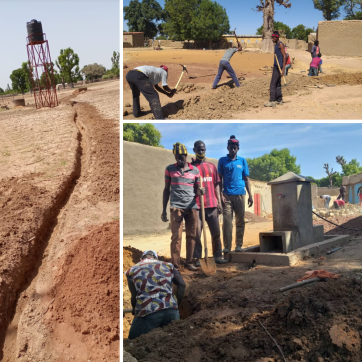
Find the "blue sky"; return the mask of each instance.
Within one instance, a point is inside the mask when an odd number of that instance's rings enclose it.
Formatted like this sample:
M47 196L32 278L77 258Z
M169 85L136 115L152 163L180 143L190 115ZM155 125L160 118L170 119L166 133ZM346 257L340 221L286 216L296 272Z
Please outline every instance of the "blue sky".
M200 140L205 141L208 157L217 159L227 154L226 144L231 135L235 135L240 142L239 155L246 158L256 158L275 149L289 148L292 154L297 157L297 164L301 164L301 174L305 176L312 176L316 178L321 178L326 176L323 166L326 162L336 171L341 171L341 167L335 161L336 156L342 155L348 162L355 157L362 165L362 154L356 145L360 145L362 138L362 124L318 123L285 123L281 124L277 123L178 123L153 123L162 135L161 143L167 149L172 149L174 143L180 142L186 145L189 153L193 153L192 149L195 141Z
M114 51L120 51L120 0L1 0L0 12L1 16L0 85L4 90L9 82L11 87L10 73L14 70L21 67L22 62L27 61L26 39L27 35L26 25L32 18L42 22L43 29L48 39L51 56L53 63L60 53L60 49L71 47L80 57L80 68L88 64L99 63L107 68L111 68L111 58Z
M260 4L259 0L217 0L217 2L225 8L229 19L231 29L237 28L235 32L239 35L252 35L256 34L256 29L260 27L262 24L263 19L262 12L256 12L251 9ZM310 28L318 28L318 22L323 20L322 12L314 9L313 0L291 0L292 8L287 9L283 6L275 5L275 15L274 20L282 22L289 26L291 29L300 24L302 24ZM127 21L123 21L123 29L128 31ZM129 6L130 0L123 0L123 6ZM157 0L162 7L164 7L164 0ZM338 20L343 20L343 7L342 10L342 17Z

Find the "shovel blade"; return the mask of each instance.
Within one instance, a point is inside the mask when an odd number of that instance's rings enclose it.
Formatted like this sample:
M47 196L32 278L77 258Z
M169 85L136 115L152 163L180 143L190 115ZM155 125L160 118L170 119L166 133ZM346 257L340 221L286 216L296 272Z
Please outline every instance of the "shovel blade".
M214 258L209 258L205 259L200 259L200 262L201 268L204 274L208 275L206 276L211 276L215 274L217 270L217 267Z

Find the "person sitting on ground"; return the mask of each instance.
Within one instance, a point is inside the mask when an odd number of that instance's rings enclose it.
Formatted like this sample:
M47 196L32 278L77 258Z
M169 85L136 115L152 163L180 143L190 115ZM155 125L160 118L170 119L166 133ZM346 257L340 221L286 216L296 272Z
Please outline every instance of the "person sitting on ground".
M139 98L141 92L149 103L152 112L156 120L164 120L159 97L158 92L166 95L170 98L172 98L176 92L176 89L170 89L167 84L168 72L168 67L162 64L159 68L151 66L141 66L129 71L126 76L126 79L132 91L133 103L133 115L137 117L141 116L140 100ZM158 85L161 81L163 89L161 89Z
M331 200L331 196L329 195L323 195L319 197L325 200L325 208L328 209L329 209L329 204Z
M199 181L200 173L198 168L187 162L187 148L182 144L178 142L173 145L173 153L177 162L166 167L165 174L165 185L163 193L163 211L161 215L161 220L168 223L167 212L167 205L170 198L171 234L171 259L176 269L180 267L180 260L183 225L183 220L185 221L186 235L186 269L193 271L199 270L193 263L193 256L195 247L199 207L196 201L196 195L204 194L205 189L199 186Z
M179 310L178 310L185 292L186 285L180 273L174 267L171 263L159 261L156 251L148 250L142 254L141 261L125 272L129 289L131 294L132 314L136 317L133 319L129 334L129 339L134 339L156 328L168 325L174 320L180 320ZM176 295L173 294L173 283L177 288Z
M288 75L288 71L291 67L292 66L290 57L289 53L286 53L286 60L285 71L285 75ZM285 47L285 52L287 51L287 47Z
M335 209L339 209L338 210L342 208L345 208L345 201L341 200L335 200L333 204L334 204Z
M216 89L217 86L219 82L224 71L225 70L226 70L228 74L229 74L236 86L236 87L240 87L240 84L238 79L233 69L230 64L230 60L233 55L238 51L242 51L242 47L239 41L240 40L237 40L238 48L234 47L226 50L219 64L218 72L217 76L216 76L212 86L212 89Z
M318 76L320 63L321 62L321 58L322 54L320 53L319 52L318 56L313 58L311 63L310 64L310 68L308 76Z

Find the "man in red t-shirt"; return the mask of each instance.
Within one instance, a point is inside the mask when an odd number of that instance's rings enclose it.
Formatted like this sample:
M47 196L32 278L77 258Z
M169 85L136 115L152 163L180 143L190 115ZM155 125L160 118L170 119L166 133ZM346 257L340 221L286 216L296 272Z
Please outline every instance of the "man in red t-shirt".
M204 197L205 220L208 224L212 239L213 255L216 263L219 264L228 263L228 261L222 258L222 252L220 234L220 226L218 216L222 211L220 192L220 181L216 166L212 162L207 162L205 157L206 151L206 147L203 141L195 141L193 150L196 157L191 163L191 165L197 167L202 178L202 183L205 190ZM200 202L200 197L196 196L196 201L199 208L199 217L198 221L195 247L193 256L197 261L194 266L199 266L200 262L199 261L202 255L202 245L201 241L202 227L203 229Z
M345 206L345 201L341 200L338 200L338 199L334 201L334 205L335 209L337 209L344 208Z

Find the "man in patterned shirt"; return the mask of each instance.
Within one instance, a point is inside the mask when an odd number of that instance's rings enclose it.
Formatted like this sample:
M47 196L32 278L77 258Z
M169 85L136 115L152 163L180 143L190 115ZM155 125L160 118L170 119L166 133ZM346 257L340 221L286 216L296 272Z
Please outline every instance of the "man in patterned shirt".
M205 190L204 199L205 221L209 227L212 239L213 256L217 264L229 263L222 258L222 254L219 219L218 215L222 213L222 209L220 193L220 179L216 167L213 163L206 161L206 147L203 141L200 140L195 142L193 151L195 152L196 159L193 159L191 164L199 169L203 187ZM195 250L193 256L197 260L194 266L200 266L200 260L202 253L202 248L201 237L203 226L202 221L201 210L199 210ZM200 208L200 197L196 197L196 202Z
M198 216L198 206L196 202L196 195L204 192L199 186L199 171L197 167L193 167L187 160L187 150L185 146L179 142L173 145L173 151L176 161L176 163L166 167L165 174L165 185L163 193L163 212L160 219L164 222L168 222L167 213L167 205L170 198L171 230L172 234L171 239L171 258L175 268L179 268L180 264L180 259L183 224L183 220L185 220L186 236L186 269L193 271L199 270L193 265L192 261L195 245L196 231Z
M181 303L185 290L185 283L180 274L171 263L159 261L156 251L148 250L142 254L141 261L125 272L127 279L129 289L131 293L132 314L135 315L131 327L128 338L133 339L147 333L153 329L168 325L174 320L179 320L180 318L178 307ZM178 288L174 296L172 289L174 283Z

